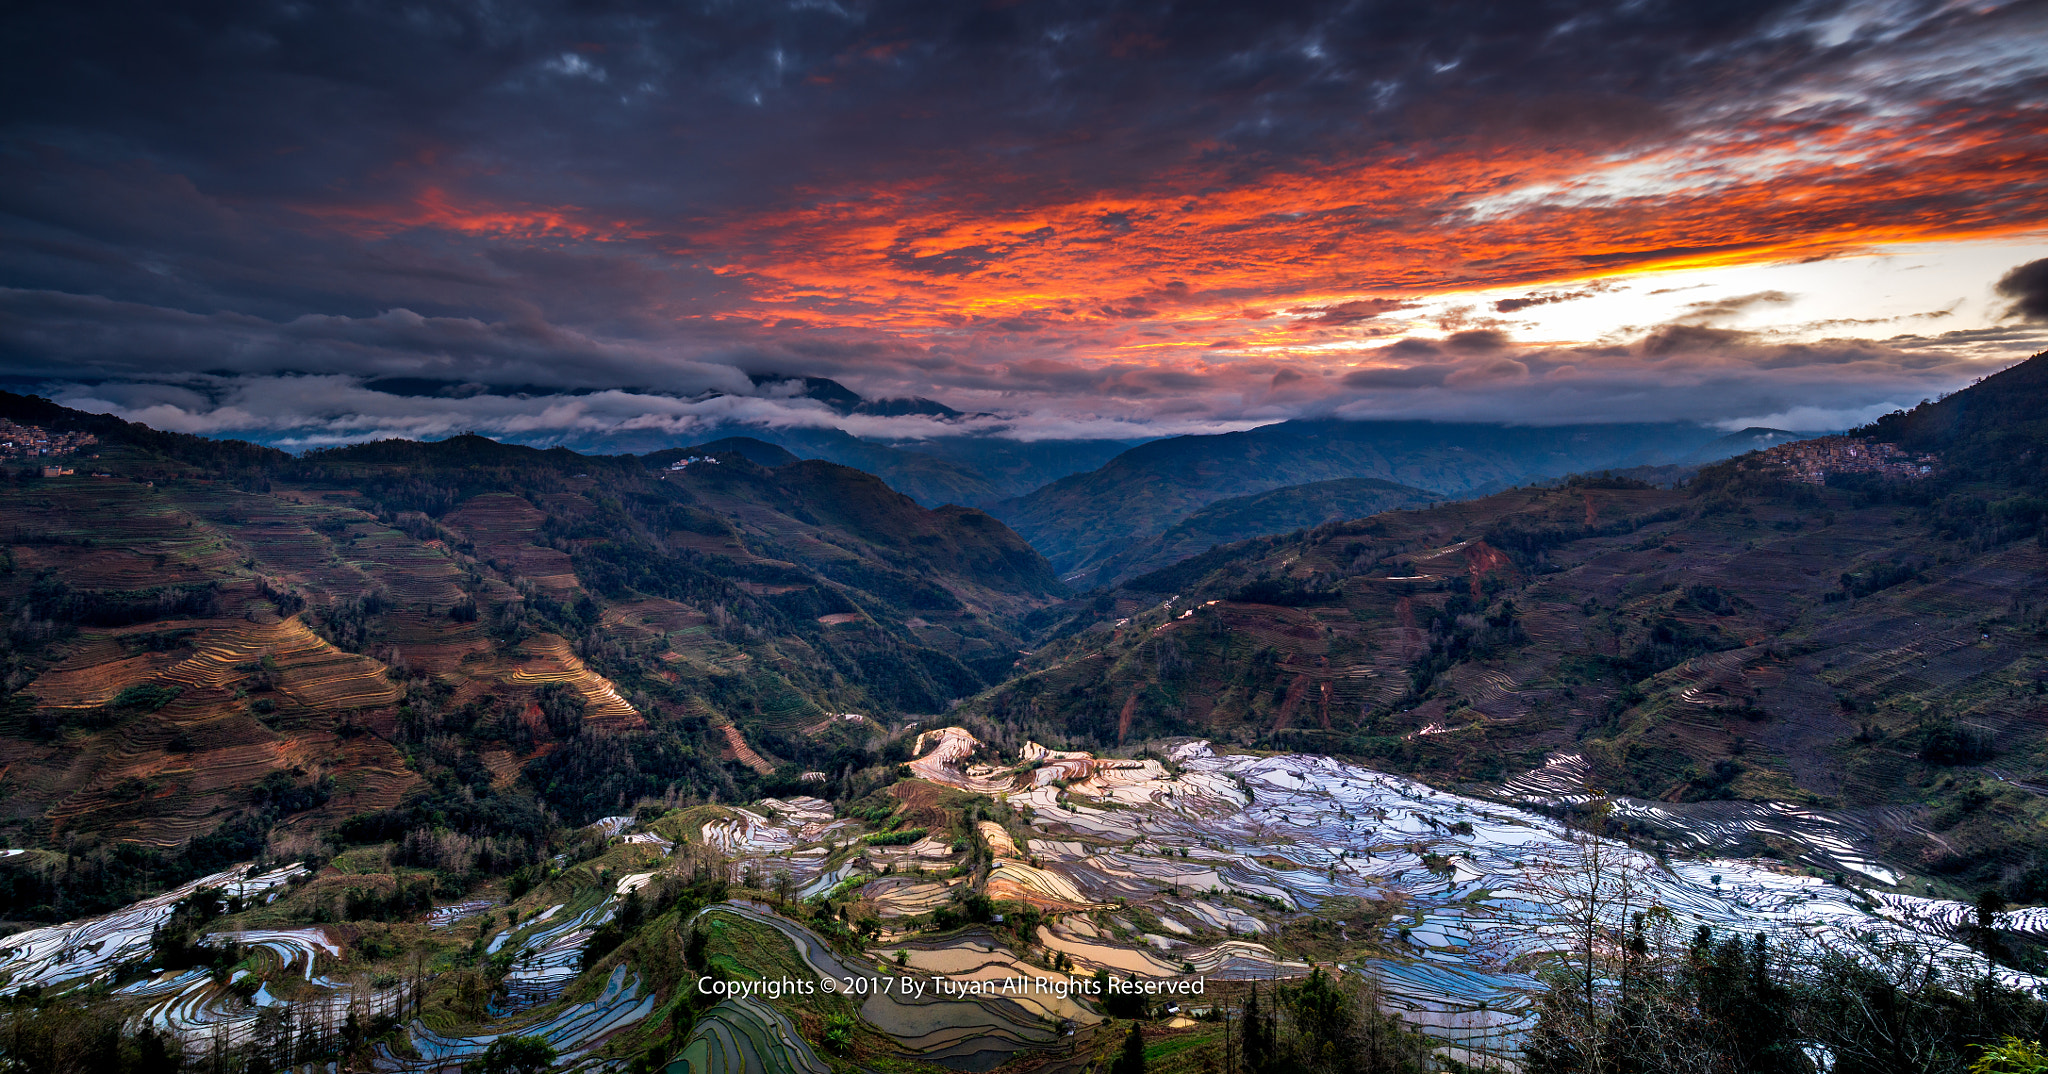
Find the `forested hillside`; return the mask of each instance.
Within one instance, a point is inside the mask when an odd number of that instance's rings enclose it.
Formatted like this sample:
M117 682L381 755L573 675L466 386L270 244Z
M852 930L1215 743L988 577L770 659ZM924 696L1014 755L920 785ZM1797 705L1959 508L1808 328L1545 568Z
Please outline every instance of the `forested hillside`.
M971 508L923 509L870 475L816 460L765 468L732 451L671 471L672 460L541 451L464 435L434 444L388 441L291 457L265 448L165 434L8 395L0 417L95 431L103 443L63 477L16 465L0 484L6 670L0 704L0 828L17 846L71 848L61 870L10 863L5 916L52 920L102 908L264 848L340 828L371 838L425 824L453 829L491 869L512 870L537 854L546 812L576 824L646 796L729 800L866 767L867 738L840 713L930 714L1007 676L1021 646L1018 619L1064 592L1045 561L998 522Z

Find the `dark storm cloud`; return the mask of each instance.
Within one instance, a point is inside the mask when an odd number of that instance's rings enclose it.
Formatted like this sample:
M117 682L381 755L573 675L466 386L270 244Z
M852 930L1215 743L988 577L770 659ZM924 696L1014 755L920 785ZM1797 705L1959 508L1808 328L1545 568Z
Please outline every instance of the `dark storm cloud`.
M2029 321L2048 321L2048 259L2039 259L2016 267L2004 274L1994 287L2000 296L2014 300L2003 316L2016 316Z
M70 189L62 206L28 205L36 221L146 246L170 227L217 234L206 218L276 204L330 215L414 197L422 186L451 180L470 190L637 219L667 213L668 234L642 237L687 248L692 222L799 188L895 180L943 157L952 168L1017 180L1105 184L1144 179L1189 153L1228 152L1252 169L1459 123L1510 140L1524 131L1600 145L1639 137L1652 113L1694 89L1678 57L1716 49L1717 77L1733 66L1760 74L1820 50L1797 35L1726 49L1790 4L1741 4L1705 15L1688 3L1633 5L1625 12L1506 3L1425 5L1312 3L1104 5L1078 2L997 8L915 3L601 7L567 4L12 4L0 40L0 120L20 168L108 172L106 190ZM140 167L180 181L169 212L131 219L145 195L119 185L120 173Z
M696 392L576 388L413 377L367 377L299 372L187 373L80 383L56 375L29 386L62 402L180 431L257 438L296 449L391 436L434 438L467 429L535 444L616 445L622 435L690 443L740 427L835 428L896 441L976 433L1027 439L1103 438L1229 431L1295 416L1556 422L1594 420L1703 420L1738 428L1754 425L1799 429L1845 429L1985 372L1981 348L2042 347L2048 332L2020 326L1872 340L1840 339L1788 344L1751 332L1683 324L1658 327L1626 343L1564 347L1528 346L1491 330L1472 330L1437 339L1409 337L1373 348L1343 375L1317 378L1292 367L1252 361L1199 376L1167 370L1029 360L966 377L977 387L1053 393L1093 404L964 415L843 415L821 401L793 394L786 383L755 384L743 378ZM1208 397L1230 391L1269 396L1269 404L1220 417ZM443 346L474 338L480 330L409 322L400 332L444 331ZM373 324L325 336L374 340L393 328ZM1151 408L1140 421L1117 408L1139 402ZM497 349L518 356L520 347L500 342Z
M1414 303L1393 298L1373 298L1353 301L1326 306L1299 307L1288 311L1301 317L1303 326L1352 326L1377 318L1386 313L1414 308Z
M1801 430L1845 429L1940 392L1985 370L1977 347L2014 341L2038 350L2048 339L2042 330L1969 331L1883 340L1828 339L1792 344L1776 342L1763 334L1683 324L1661 326L1622 344L1563 347L1520 346L1504 341L1493 353L1456 355L1445 341L1406 339L1370 352L1367 365L1340 378L1352 395L1317 410L1317 414L1357 418L1413 417L1544 422L1591 420L1702 420L1735 429L1755 425Z
M1508 346L1510 341L1505 333L1494 329L1472 329L1452 333L1444 341L1443 346L1449 351L1460 354L1483 354L1498 351Z
M1722 319L1738 315L1758 306L1781 305L1794 302L1797 296L1778 290L1770 290L1724 298L1698 301L1686 304L1688 319L1701 323Z
M1494 304L1495 311L1501 313L1511 313L1532 307L1586 296L1585 292L1568 292L1562 293L1529 296L1497 300Z
M2037 88L1910 66L1923 49L1885 53L1881 79L1856 66L1894 41L2025 37L2025 10L1889 9L1793 2L1588 4L1355 2L1107 3L479 4L367 0L357 3L15 3L0 19L0 373L134 384L116 404L207 428L229 394L254 421L274 402L324 437L348 431L307 393L382 376L744 398L747 371L835 375L877 395L943 394L1040 406L1083 427L1100 399L1222 413L1250 374L1154 357L1175 342L1174 311L1201 307L1290 311L1304 338L1371 334L1428 287L1501 273L1518 289L1594 266L1757 246L1707 210L1626 242L1605 243L1570 220L1539 220L1547 248L1491 248L1498 222L1453 252L1416 254L1420 267L1332 253L1358 235L1431 236L1471 217L1469 199L1756 112L1761 136L1796 145L1881 105L1921 118L1924 100L1945 101L1950 124L2024 113ZM1483 327L1379 355L1389 367L1327 377L1355 389L1409 386L1480 391L1551 375L1560 366ZM1756 294L1707 304L1628 351L1651 363L1716 344L1777 361L1710 323L1771 300ZM1921 219L2041 202L2030 186L1934 196L1911 184L1891 197ZM516 419L442 399L431 414L352 388L346 397L410 431ZM562 406L578 422L609 420L642 405L685 419L636 395ZM1791 118L1756 102L1812 84L1847 89ZM1494 303L1502 314L1594 293L1578 284ZM1266 368L1257 387L1302 395L1322 378L1283 379ZM1373 202L1340 199L1388 174L1407 182ZM2014 309L2034 317L2040 289L2022 280ZM1202 338L1175 354L1228 347Z
M489 322L471 318L429 317L401 308L361 318L308 314L281 323L237 313L199 314L90 296L0 289L0 354L16 372L46 376L89 369L105 375L150 375L178 369L244 373L335 372L356 375L422 376L573 387L609 387L653 381L670 390L735 389L747 381L732 365L665 358L642 347L597 339L539 321Z
M1397 389L1441 386L1449 372L1448 368L1427 366L1402 367L1398 366L1357 370L1347 374L1341 379L1344 386L1357 389L1390 388Z
M1616 286L1601 280L1594 285L1572 290L1534 292L1518 297L1498 300L1493 304L1497 313L1511 313L1534 307L1586 298L1616 290Z

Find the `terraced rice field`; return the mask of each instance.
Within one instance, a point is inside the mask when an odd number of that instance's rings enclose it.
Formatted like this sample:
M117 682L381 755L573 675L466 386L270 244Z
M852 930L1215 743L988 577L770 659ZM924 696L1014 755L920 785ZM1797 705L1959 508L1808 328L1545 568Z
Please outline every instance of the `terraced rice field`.
M705 625L708 620L702 613L674 601L658 598L647 598L635 601L617 603L606 608L603 614L603 621L606 627L614 629L636 630L649 635L662 635Z
M174 905L202 888L218 888L224 897L236 897L246 901L274 898L278 890L293 878L307 874L305 867L296 865L258 875L252 865L239 865L188 883L106 915L17 933L0 942L0 995L13 995L29 985L73 987L109 978L121 965L149 957L153 931L171 917Z
M295 618L280 624L288 634L272 652L280 669L279 690L295 701L310 708L330 711L357 708L373 708L395 704L401 693L376 660L332 648Z
M1561 951L1559 907L1584 888L1590 841L1543 817L1316 756L1232 757L1195 742L1173 751L1178 775L1155 762L1084 763L1068 754L1054 771L1089 773L1063 791L1043 777L1049 755L1025 751L1033 763L1006 770L960 767L976 743L956 729L927 735L915 769L926 778L1032 807L1035 836L1021 849L1010 839L988 839L998 858L989 888L1058 911L1122 901L1149 909L1166 933L1139 936L1118 925L1115 910L1064 914L1039 930L1039 944L1085 968L1156 978L1198 973L1217 979L1269 979L1308 972L1308 964L1277 956L1261 938L1293 913L1312 912L1328 900L1392 898L1408 909L1398 933L1378 937L1383 954L1348 967L1378 977L1393 1004L1447 1043L1495 1053L1512 1047L1531 1022L1529 969ZM1633 887L1632 906L1663 905L1684 919L1741 931L1766 931L1797 951L1855 944L1854 936L1888 936L1921 946L1963 981L1987 971L1982 959L1945 936L1969 909L1957 903L1880 901L1866 912L1862 896L1776 864L1715 859L1676 861L1668 867L1626 847L1601 843L1598 850ZM1798 807L1708 802L1726 814L1660 818L1696 832L1702 848L1764 829L1827 851L1828 859L1886 881L1880 865L1860 855L1842 819ZM1583 789L1584 759L1564 753L1503 789L1543 800ZM2040 988L2048 982L2001 968L1996 973L2020 986ZM1622 801L1630 816L1669 805ZM867 891L905 883L885 877Z
M350 551L351 560L357 567L373 577L402 605L437 607L444 610L461 600L465 594L459 585L460 573L444 551L436 545L418 543L395 530L386 530L358 543Z
M1045 968L1023 961L990 935L969 932L938 939L911 939L872 953L877 959L901 951L906 957L903 965L916 972L955 981L986 981L1001 982L1045 976ZM1020 1005L1037 1011L1042 1018L1081 1025L1094 1025L1102 1018L1073 998L1051 991L1019 991L1011 994Z
M341 771L335 781L333 796L326 808L330 814L346 816L356 813L395 807L419 782L418 774L405 766L403 755L382 738L374 736L359 736L336 742L332 748L339 757Z
M479 558L495 564L508 577L525 578L556 599L572 600L582 592L567 553L531 543L546 515L524 499L510 494L496 493L475 496L442 518L442 523L473 541Z
M605 1070L624 1066L593 1054L612 1036L647 1018L656 1009L656 998L624 964L615 968L596 997L589 1002L574 1004L545 1017L500 1019L485 1032L461 1036L444 1035L416 1022L407 1028L408 1039L421 1058L402 1057L379 1044L373 1067L375 1071L432 1074L461 1067L464 1062L479 1058L496 1039L512 1036L537 1036L547 1041L557 1052L557 1069L564 1071Z
M840 869L830 869L836 847L851 843L858 830L857 822L836 818L830 805L816 798L801 797L763 800L756 809L740 808L721 809L686 835L731 857L735 869L752 869L767 877L786 872L805 891L829 890L854 873L875 868L857 859L847 859Z
M1731 853L1770 837L1783 840L1801 849L1800 860L1817 868L1860 874L1879 884L1894 885L1901 879L1899 872L1879 859L1872 826L1862 817L1841 811L1817 809L1778 802L1716 802L1674 803L1610 795L1616 818L1640 823L1678 847L1697 854ZM1585 786L1591 770L1580 754L1552 754L1543 767L1514 776L1497 788L1502 798L1537 805L1556 806L1584 803L1597 797Z
M1588 840L1540 816L1312 755L1221 755L1200 741L1176 748L1168 764L1030 749L1018 767L962 769L976 744L956 729L926 736L920 771L948 786L986 789L1032 811L1025 834L985 820L978 831L996 859L986 887L1055 912L1035 932L1025 958L983 929L891 938L860 956L835 950L813 931L758 904L735 900L704 910L697 920L747 972L867 983L832 1000L900 1058L979 1072L1024 1055L1061 1054L1100 1020L1089 1006L1049 991L964 993L969 983L1058 978L1046 965L1061 957L1079 978L1101 969L1119 977L1265 982L1309 973L1310 961L1278 953L1290 924L1342 900L1382 900L1399 911L1382 933L1352 937L1369 952L1337 967L1378 979L1390 1005L1452 1049L1495 1055L1512 1051L1531 1024L1532 973L1571 942L1557 908L1586 893L1586 855L1602 854L1607 877L1628 879L1631 900L1602 908L1614 928L1633 910L1660 904L1685 921L1770 934L1789 951L1844 947L1871 936L1918 945L1963 982L1988 971L1980 958L1953 941L1970 922L1971 908L1935 900L1862 896L1773 863L1679 858L1666 865L1623 846ZM489 1024L458 1035L415 1023L406 1030L419 1059L381 1051L378 1070L417 1072L454 1068L506 1033L539 1033L555 1043L572 1069L609 1069L603 1043L654 1013L657 999L620 963L588 1003L559 1004L593 932L650 873L637 872L573 905L557 905L490 939L490 953L514 952L512 971ZM251 1039L286 1009L299 1025L338 1025L350 1010L401 1010L396 990L362 991L320 975L341 949L321 928L242 930L233 938L256 951L263 984L252 1007L206 975L160 973L123 989L147 1020L192 1041ZM820 799L791 798L690 812L691 834L752 864L808 876L812 893L849 892L885 914L919 913L950 903L970 879L877 874L882 858L918 848L857 846L854 828ZM147 953L150 930L193 885L104 918L12 937L0 958L7 985L87 983ZM672 1071L829 1069L796 1028L817 1012L795 996L735 1000L702 1019ZM1509 786L1532 795L1569 791L1583 775L1584 759L1562 753ZM1729 826L1770 823L1823 840L1831 819L1784 807L1774 821L1730 813ZM198 883L235 886L260 898L294 874L249 875L246 867ZM480 901L434 910L429 924L449 924L492 907ZM2017 986L2040 988L2048 982L2002 968L1991 971ZM2048 933L2027 910L2005 924ZM614 835L633 827L621 816L595 826ZM269 991L282 980L295 986L288 1002Z
M210 621L153 622L141 628L82 633L68 655L33 680L27 691L46 707L81 709L111 704L122 689L136 683L151 681L182 658L175 652L144 652L130 655L119 639L127 634L199 630L211 625Z
M517 953L513 968L504 979L505 1000L493 1008L493 1013L502 1015L532 1008L554 1000L579 973L581 954L597 928L610 919L616 908L616 898L607 897L598 903L548 923L554 912L530 922L513 937L510 945Z
M641 715L617 691L611 682L588 668L563 638L549 634L542 634L528 640L523 647L525 655L507 677L510 682L521 685L564 683L575 689L586 701L585 720L638 725Z
M963 879L927 879L905 875L885 877L862 886L861 895L876 904L878 914L885 920L913 917L952 903L967 886Z
M92 542L90 546L18 545L14 551L18 568L58 570L75 585L116 590L202 582L233 565L236 555L219 533L203 525L176 496L131 482L100 480L49 485L13 499L10 509L35 520L28 531L40 537Z
M757 699L759 710L757 719L751 722L750 726L757 724L763 728L786 731L800 731L816 723L825 714L813 702L778 678L761 682Z
M295 967L304 980L311 981L316 962L323 955L338 960L342 954L341 948L319 926L296 929L268 929L209 934L205 939L207 943L215 945L230 941L266 953L274 959L274 968L280 972L292 973Z
M324 1037L339 1033L352 1015L361 1020L383 1015L396 1016L406 1009L406 995L401 988L376 989L335 982L324 978L313 979L308 994L286 1001L270 994L267 980L248 1001L228 987L246 977L250 971L237 970L224 985L202 970L164 975L125 987L120 995L148 1002L138 1020L143 1024L171 1034L181 1041L188 1058L197 1059L211 1054L215 1047L231 1048L276 1035L280 1026L293 1033L311 1030Z
M328 512L305 511L294 518L250 519L250 524L238 530L238 539L254 553L266 570L275 572L286 579L299 582L323 582L331 578L330 571L338 565L333 542L308 527L317 518L329 516Z
M829 1074L830 1070L785 1016L758 1000L744 997L721 1002L703 1013L678 1057L665 1068L667 1074Z
M726 745L726 756L743 764L759 774L766 775L774 772L774 766L751 747L740 730L721 714L714 717L713 726L721 733Z
M135 978L103 997L135 1025L154 1026L180 1039L189 1057L201 1060L218 1048L336 1034L350 1020L403 1015L414 1007L406 982L383 987L355 973L342 973L345 945L330 928L353 934L355 927L239 928L208 933L200 942L211 947L233 942L245 952L246 961L227 978L207 970L163 971ZM583 1003L558 1002L594 927L608 918L617 899L597 896L553 909L499 935L491 948L518 951L509 1008L494 1011L491 1022L465 1033L438 1032L418 1022L406 1028L413 1055L381 1050L374 1068L383 1071L454 1071L505 1034L539 1034L556 1047L566 1070L615 1070L625 1063L599 1054L609 1040L652 1015L659 1000L625 964L594 984L596 993ZM33 986L59 992L131 976L135 965L151 957L153 932L169 918L175 904L204 887L255 908L282 894L287 883L309 875L300 865L261 874L243 864L99 917L17 934L0 943L0 997ZM486 900L438 908L428 915L428 926L454 924L494 907Z
M202 942L212 946L234 941L250 952L254 967L219 980L209 970L163 971L134 980L112 994L139 1022L172 1033L192 1056L295 1032L337 1033L349 1019L402 1014L411 1007L406 986L376 987L328 976L344 952L323 926L281 929L248 929L208 934ZM554 1007L596 925L608 918L617 900L606 898L579 911L564 913L559 906L496 938L493 951L509 945L520 954L508 983L509 1003L492 1011L493 1021L472 1034L450 1036L415 1022L406 1030L419 1059L379 1050L375 1070L423 1072L457 1068L504 1035L540 1035L556 1047L567 1070L611 1069L619 1063L593 1054L612 1036L648 1017L657 1001L625 964L616 967L591 1001ZM244 864L101 917L17 934L0 947L0 995L11 995L31 985L62 990L105 981L127 965L149 958L153 931L170 917L174 904L203 887L258 905L307 871L299 865L260 875ZM477 901L437 909L428 924L452 923L491 906ZM232 988L253 972L259 983L251 1000ZM272 988L289 983L281 999Z
M884 972L872 962L838 956L814 933L757 905L731 901L703 911L707 915L727 915L779 934L790 944L805 971L816 978L860 982L858 1015L862 1021L890 1039L907 1057L957 1070L984 1071L1022 1052L1046 1052L1060 1049L1065 1021L1041 1003L1026 1003L1007 995L984 996L976 1000L952 998L933 987L914 995L898 987L902 980Z
M431 928L442 928L451 927L463 919L493 908L496 904L487 900L468 900L463 902L436 907L427 914L426 923Z
M764 799L757 804L761 812L743 808L730 809L728 817L703 824L700 834L703 842L734 858L742 859L759 856L784 854L800 846L822 842L834 833L856 827L857 822L837 819L831 805L819 799L799 796L791 799Z

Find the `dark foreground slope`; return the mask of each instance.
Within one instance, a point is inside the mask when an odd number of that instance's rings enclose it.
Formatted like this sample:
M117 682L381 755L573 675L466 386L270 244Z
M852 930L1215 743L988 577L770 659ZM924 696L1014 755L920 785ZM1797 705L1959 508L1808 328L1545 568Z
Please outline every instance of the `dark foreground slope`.
M0 477L0 608L7 628L0 646L0 830L16 845L103 849L39 880L29 867L0 869L1 915L66 916L99 906L162 870L244 859L282 831L313 837L364 815L407 828L419 807L465 838L508 840L497 861L516 868L547 807L574 823L652 795L733 797L811 769L840 773L862 747L828 729L837 713L931 713L1007 674L1019 648L1018 619L1063 592L1046 562L999 522L968 508L925 510L870 475L815 460L766 469L733 452L675 473L637 459L518 448L467 435L435 444L384 442L294 458L263 448L178 437L13 396L0 398L0 418L93 429L103 440L64 477L13 464ZM137 867L118 846L138 843L186 857Z
M1043 614L1035 671L977 704L1002 733L1100 744L1182 734L1361 757L1373 764L1481 786L1543 769L1535 783L1562 795L1572 786L1676 803L1779 801L1841 812L1875 855L1967 891L1991 883L2032 899L2048 895L2048 525L2039 415L2048 413L2048 356L1944 400L1880 422L1866 433L1945 453L1943 470L1923 481L1882 482L1841 474L1827 488L1789 482L1754 456L1709 468L1679 491L1596 480L1378 516L1218 550L1129 583L1124 590Z
M1066 477L1024 496L990 505L989 509L1040 549L1069 582L1092 585L1107 562L1134 542L1153 539L1195 511L1215 501L1283 487L1342 478L1372 478L1417 488L1446 497L1461 497L1538 477L1673 460L1715 439L1712 430L1683 424L1536 427L1420 422L1290 421L1241 433L1179 437L1145 444L1122 453L1098 470Z

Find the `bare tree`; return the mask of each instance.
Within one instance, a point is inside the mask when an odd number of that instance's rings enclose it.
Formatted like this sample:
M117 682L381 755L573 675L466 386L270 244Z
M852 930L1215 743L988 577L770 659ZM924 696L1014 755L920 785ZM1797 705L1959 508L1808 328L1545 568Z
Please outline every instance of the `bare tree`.
M1613 806L1603 801L1592 804L1580 824L1566 828L1569 853L1534 870L1536 893L1552 907L1558 933L1568 944L1552 974L1553 985L1544 1010L1546 1046L1576 1057L1574 1065L1588 1074L1603 1074L1616 1068L1608 1047L1621 1019L1643 1022L1641 1031L1650 1031L1654 1006L1640 1001L1639 984L1652 939L1651 927L1668 919L1648 896L1652 890L1641 874L1646 865L1641 856L1606 836Z

